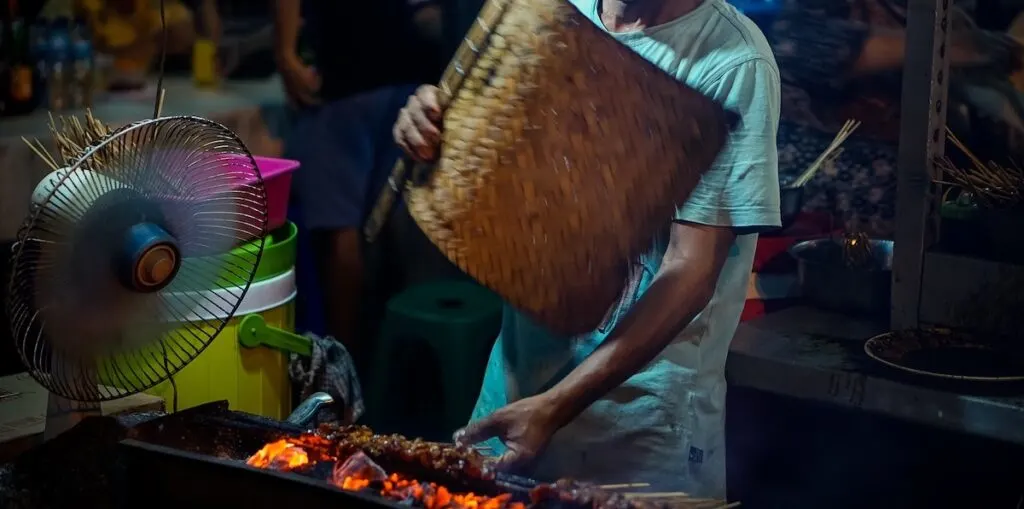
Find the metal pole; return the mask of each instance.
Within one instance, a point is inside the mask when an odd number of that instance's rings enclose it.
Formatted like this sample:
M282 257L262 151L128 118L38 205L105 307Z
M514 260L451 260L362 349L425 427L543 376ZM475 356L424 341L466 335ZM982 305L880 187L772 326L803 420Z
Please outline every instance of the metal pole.
M937 238L939 196L933 183L935 157L941 157L944 151L950 45L950 24L951 0L909 0L908 4L901 112L901 133L899 147L896 212L895 249L893 267L891 328L898 330L918 327L924 254Z

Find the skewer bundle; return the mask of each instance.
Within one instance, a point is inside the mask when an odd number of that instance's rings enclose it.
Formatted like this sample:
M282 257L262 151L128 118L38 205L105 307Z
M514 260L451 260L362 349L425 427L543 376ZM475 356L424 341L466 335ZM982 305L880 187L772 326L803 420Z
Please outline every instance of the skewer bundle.
M622 492L625 498L635 501L645 501L661 507L666 507L672 509L732 509L740 506L740 502L730 502L714 499L693 497L684 492ZM607 485L601 485L600 488L606 490L618 490L628 488L646 488L650 486L645 483L628 483L630 484Z
M960 168L946 156L935 162L941 173L941 177L935 180L936 183L946 185L951 189L956 188L969 193L982 205L989 208L1011 208L1021 204L1024 199L1024 170L1018 167L1006 167L993 162L984 163L960 140L947 127L947 139L967 157L971 164L970 168Z
M37 139L30 140L23 137L22 139L36 155L42 159L52 170L56 170L76 160L93 144L109 135L111 129L93 116L90 110L86 110L84 122L77 117L55 117L51 114L49 118L49 129L53 142L57 149L57 156L52 155L41 140ZM93 161L101 162L104 157L109 158L115 156L116 146L106 146L93 156Z
M733 509L741 506L740 502L736 502L731 503L716 499L700 498L692 497L685 493L624 493L626 498L632 500L643 500L661 507L666 507L672 509Z
M394 189L412 177L404 191L409 212L426 235L456 265L540 324L567 336L594 330L622 291L629 261L647 249L655 235L669 222L677 205L683 204L726 142L727 116L720 106L666 74L607 35L565 0L488 0L439 85L445 115L441 157L434 168L415 168L410 172L400 162L391 176ZM385 190L366 229L372 239L387 215L395 191Z
M788 187L793 188L799 188L804 186L815 176L819 169L837 158L842 152L842 144L860 127L860 122L852 119L845 121L843 126L829 145Z

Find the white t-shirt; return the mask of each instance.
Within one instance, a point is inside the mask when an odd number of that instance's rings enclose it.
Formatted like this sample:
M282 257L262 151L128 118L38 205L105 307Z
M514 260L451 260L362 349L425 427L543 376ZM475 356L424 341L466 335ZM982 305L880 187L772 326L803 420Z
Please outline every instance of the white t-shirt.
M605 324L592 333L575 338L559 338L513 310L506 309L499 340L493 349L473 419L481 418L509 402L541 392L555 384L592 352L651 284L667 247L667 226L672 219L737 229L739 233L708 305L650 365L604 397L556 434L532 475L545 479L568 477L604 483L647 482L660 491L682 491L701 496L725 498L724 431L725 359L743 307L759 230L780 225L776 135L779 118L780 78L770 47L756 25L722 0L707 0L691 13L666 24L612 36L668 73L741 115L741 121L714 165L673 218L666 218L666 232L653 240L651 249L636 262L620 303ZM597 0L573 0L574 5L601 28ZM491 443L500 452L502 445Z

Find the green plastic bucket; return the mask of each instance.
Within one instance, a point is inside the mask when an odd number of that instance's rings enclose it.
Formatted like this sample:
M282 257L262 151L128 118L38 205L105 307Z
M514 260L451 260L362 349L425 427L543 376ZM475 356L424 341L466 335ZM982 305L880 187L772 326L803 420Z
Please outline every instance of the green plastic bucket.
M181 272L193 274L192 281L173 281L170 291L191 291L230 287L245 286L247 282L245 278L252 259L258 251L258 241L254 241L235 248L227 255L187 258L183 262ZM282 227L267 234L262 253L252 282L255 283L276 277L292 269L296 264L298 228L294 223L288 222ZM193 281L205 281L210 283L211 288L196 288L189 284Z

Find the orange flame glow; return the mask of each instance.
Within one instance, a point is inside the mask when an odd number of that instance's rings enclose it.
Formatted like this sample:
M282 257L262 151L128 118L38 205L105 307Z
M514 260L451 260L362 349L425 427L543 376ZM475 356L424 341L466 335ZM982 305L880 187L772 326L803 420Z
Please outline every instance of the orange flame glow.
M485 496L472 493L452 493L444 486L433 483L424 483L393 473L384 478L382 472L380 477L368 478L373 474L337 476L327 481L341 489L354 492L375 489L380 497L402 502L415 502L417 506L426 509L526 509L525 504L511 500L512 495ZM248 459L246 464L259 468L278 470L290 470L313 463L307 451L293 441L281 440L266 445Z
M266 445L249 458L246 463L251 466L277 470L291 470L309 464L310 460L306 451L299 447L285 440L280 440Z
M504 494L492 497L477 495L473 493L451 493L445 486L440 486L435 483L421 483L414 479L407 479L400 475L392 473L384 482L378 494L382 497L398 501L413 501L418 502L417 506L427 509L525 509L525 504L511 501L511 494ZM333 483L341 488L350 491L359 491L368 488L371 481L353 476L348 476L339 482Z

